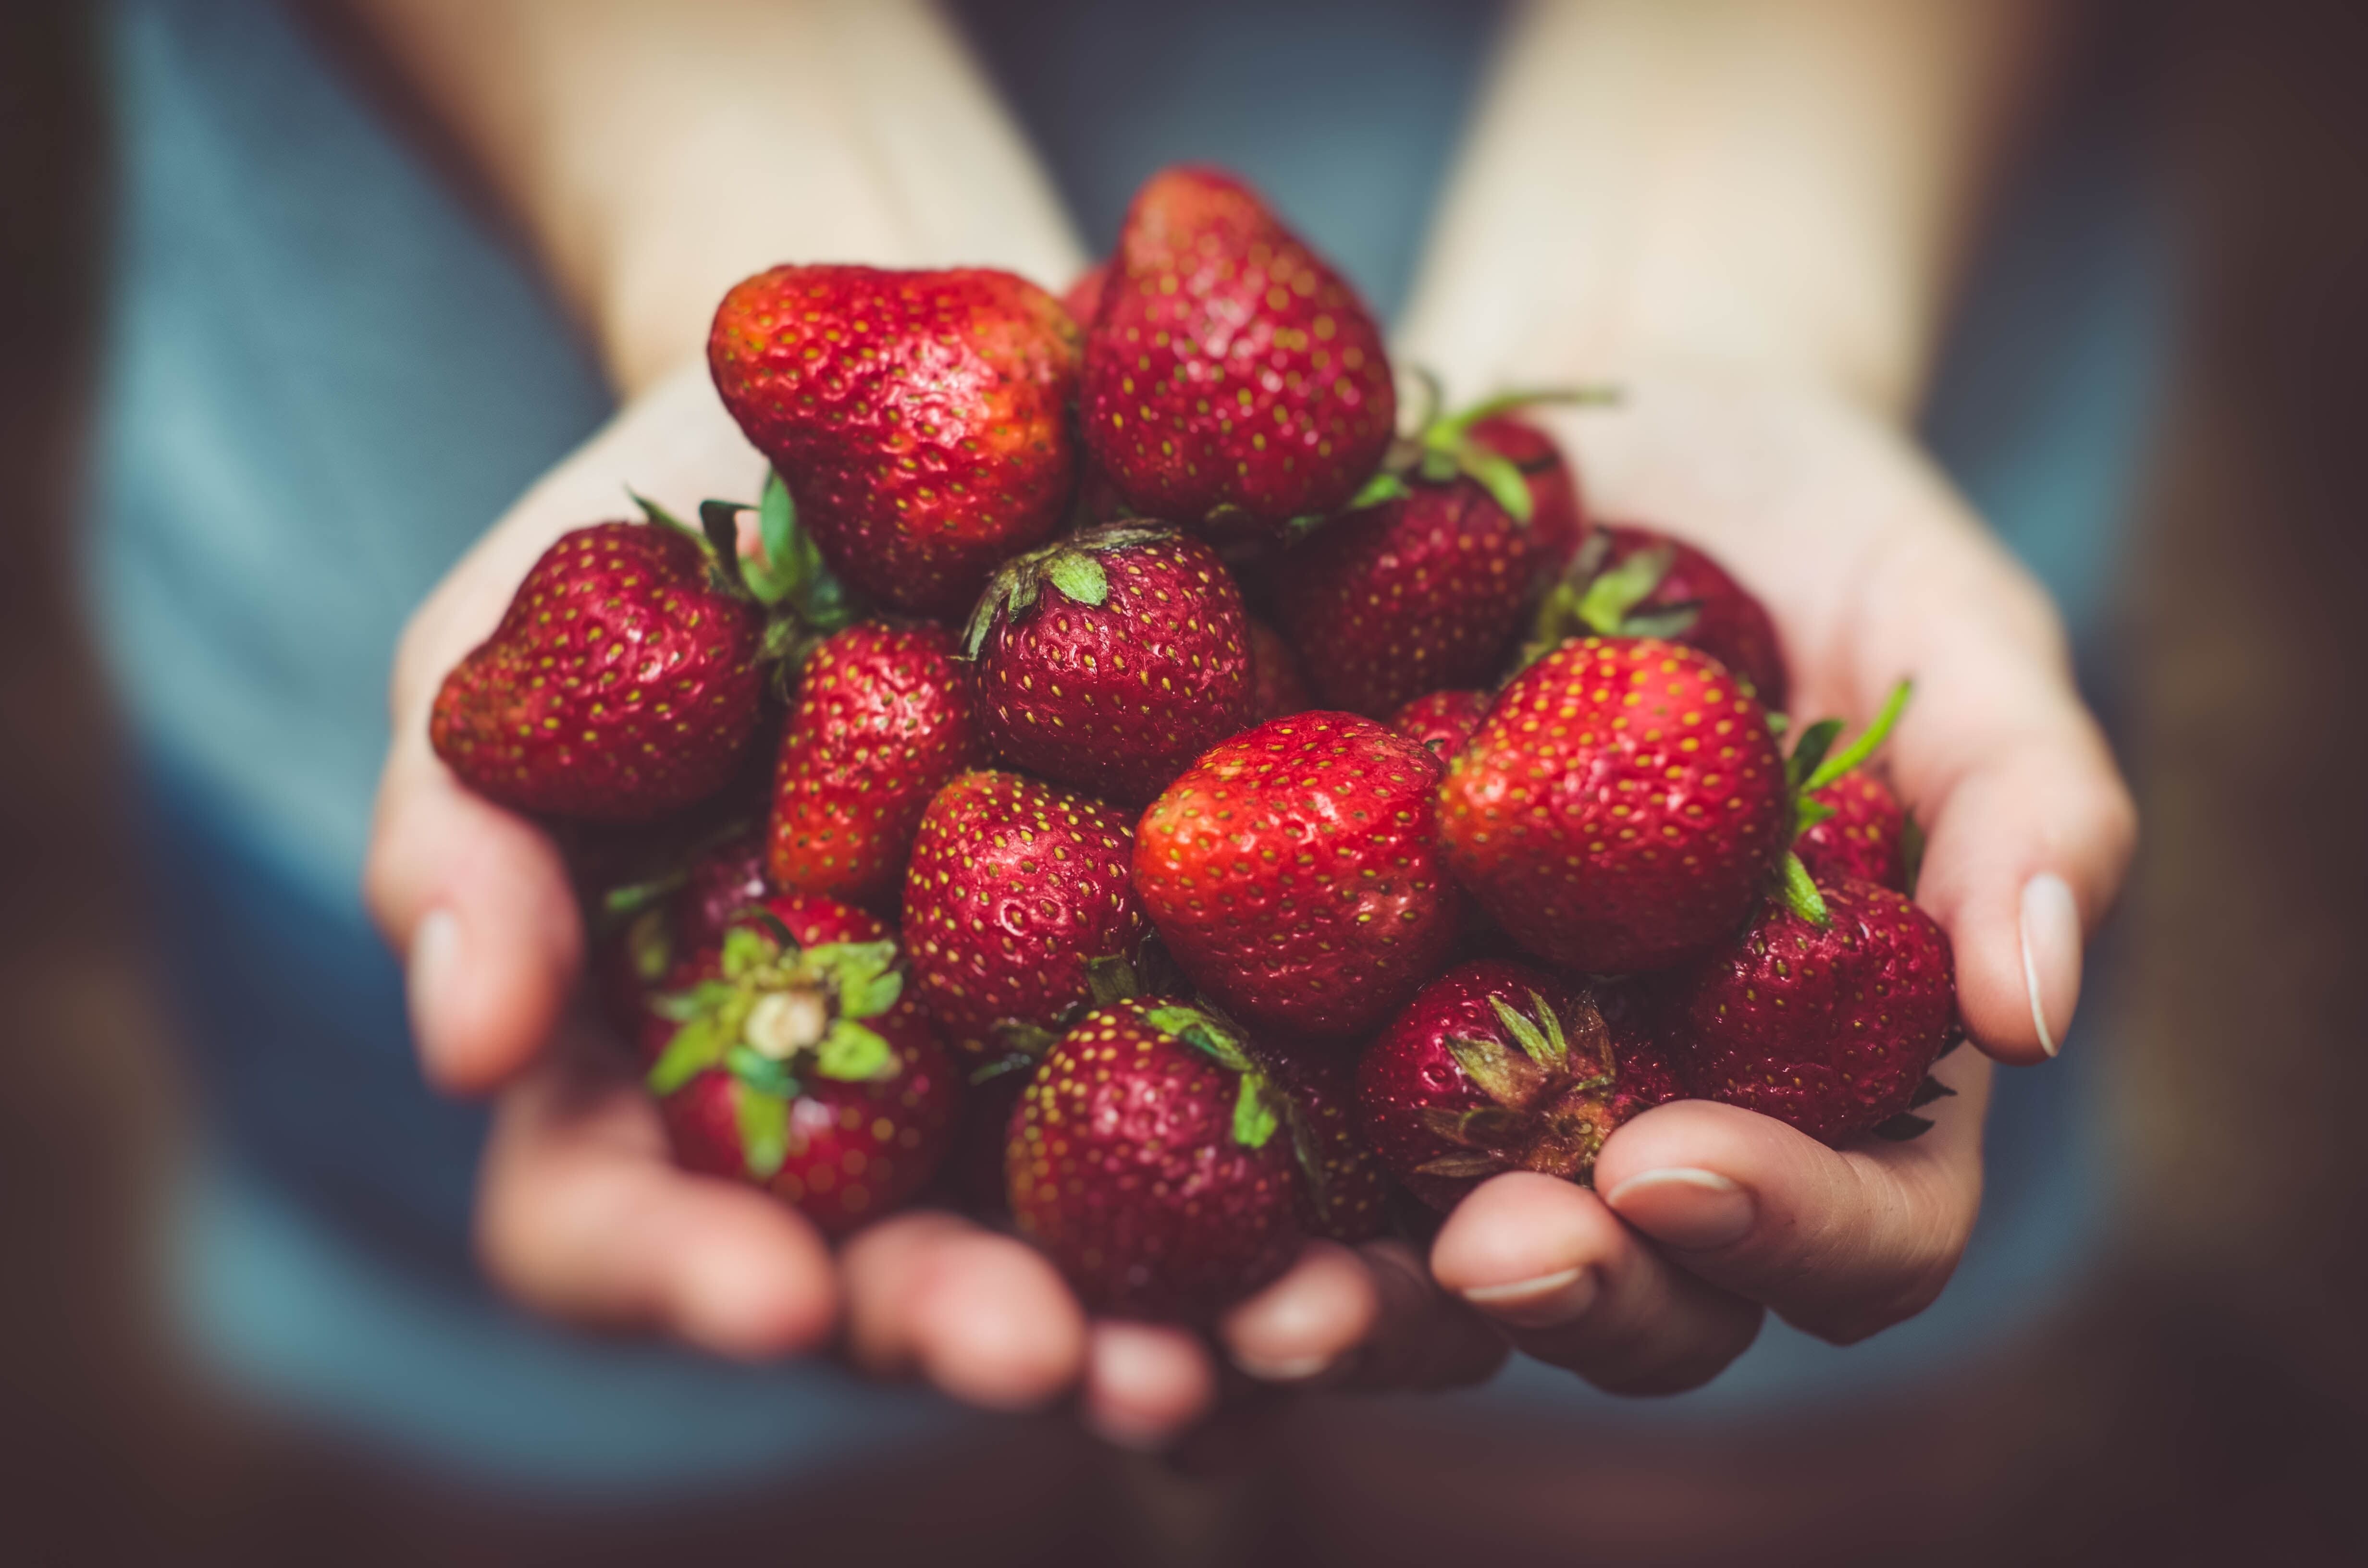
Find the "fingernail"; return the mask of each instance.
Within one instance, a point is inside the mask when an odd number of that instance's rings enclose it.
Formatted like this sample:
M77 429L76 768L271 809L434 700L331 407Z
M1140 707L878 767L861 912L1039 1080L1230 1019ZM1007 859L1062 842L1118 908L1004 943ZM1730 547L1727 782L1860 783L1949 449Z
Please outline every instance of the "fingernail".
M1753 1199L1740 1186L1724 1176L1698 1168L1672 1167L1647 1171L1629 1178L1605 1196L1605 1202L1622 1218L1657 1241L1683 1250L1707 1250L1731 1244L1748 1233L1756 1219Z
M1580 1267L1502 1285L1467 1288L1461 1292L1465 1300L1495 1319L1519 1327L1540 1328L1557 1326L1575 1321L1591 1306L1600 1288L1592 1270Z
M1309 1380L1327 1370L1335 1364L1337 1358L1326 1356L1312 1356L1268 1359L1235 1352L1232 1358L1236 1367L1247 1375L1263 1381L1277 1382L1295 1382Z
M2021 895L2020 927L2021 956L2034 1028L2044 1051L2051 1058L2057 1054L2077 1003L2081 970L2081 927L2077 903L2067 882L2054 873L2042 873L2028 880Z
M427 913L415 927L408 955L406 972L406 999L414 1030L426 1044L433 1033L433 1022L450 996L461 969L461 936L457 918L448 910L439 908Z

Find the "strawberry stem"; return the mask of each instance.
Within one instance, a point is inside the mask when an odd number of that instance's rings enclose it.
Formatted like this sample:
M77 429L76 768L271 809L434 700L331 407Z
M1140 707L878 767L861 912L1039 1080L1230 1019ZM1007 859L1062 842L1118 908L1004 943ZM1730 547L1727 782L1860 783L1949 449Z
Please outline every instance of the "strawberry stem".
M1831 926L1830 913L1804 865L1797 855L1788 850L1782 862L1782 895L1793 913L1820 929Z
M1894 687L1873 722L1839 753L1829 753L1817 764L1801 788L1810 793L1827 785L1866 761L1885 740L1907 704L1912 694L1913 681L1902 680Z

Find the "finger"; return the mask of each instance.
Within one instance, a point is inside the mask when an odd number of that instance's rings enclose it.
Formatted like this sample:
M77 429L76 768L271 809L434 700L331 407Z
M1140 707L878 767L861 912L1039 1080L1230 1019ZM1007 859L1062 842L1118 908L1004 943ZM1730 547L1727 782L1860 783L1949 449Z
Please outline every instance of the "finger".
M1761 1309L1672 1265L1626 1226L1588 1188L1535 1173L1517 1172L1493 1178L1472 1192L1450 1217L1433 1244L1430 1267L1438 1281L1497 1323L1520 1349L1611 1392L1640 1394L1679 1392L1707 1382L1749 1346L1759 1328Z
M1084 1369L1087 1330L1083 1312L1053 1267L1031 1248L945 1212L921 1211L890 1218L867 1228L848 1244L841 1257L848 1303L848 1346L855 1364L882 1376L916 1372L952 1398L986 1408L1009 1411L1041 1407L1076 1385Z
M1086 1424L1100 1437L1122 1447L1149 1450L1167 1447L1215 1407L1218 1387L1215 1363L1205 1343L1187 1330L1169 1325L1101 1319L1089 1329L1082 1412Z
M1404 1242L1390 1240L1365 1244L1357 1250L1374 1285L1380 1303L1379 1318L1366 1341L1349 1362L1341 1386L1366 1391L1434 1391L1479 1383L1493 1376L1509 1354L1505 1339L1484 1315L1436 1282L1419 1255Z
M503 1096L481 1168L476 1241L488 1277L524 1305L559 1319L593 1326L658 1329L720 1354L754 1361L813 1347L828 1338L838 1309L836 1270L822 1236L796 1212L755 1188L681 1172L670 1163L656 1110L636 1085L618 1076L587 1075L557 1060L539 1064Z
M1653 1109L1614 1132L1597 1162L1596 1181L1611 1210L1656 1243L1661 1255L1709 1283L1767 1306L1797 1327L1836 1343L1852 1342L1924 1310L1946 1284L1963 1251L1978 1207L1981 1181L1980 1131L1992 1067L1978 1056L1963 1051L1936 1073L1959 1092L1923 1111L1935 1124L1918 1140L1830 1149L1771 1118L1708 1101L1683 1101Z
M1309 1242L1287 1273L1228 1311L1218 1325L1218 1338L1235 1366L1251 1377L1269 1382L1302 1382L1323 1375L1356 1349L1373 1330L1382 1316L1379 1288L1362 1259L1349 1247L1327 1241Z

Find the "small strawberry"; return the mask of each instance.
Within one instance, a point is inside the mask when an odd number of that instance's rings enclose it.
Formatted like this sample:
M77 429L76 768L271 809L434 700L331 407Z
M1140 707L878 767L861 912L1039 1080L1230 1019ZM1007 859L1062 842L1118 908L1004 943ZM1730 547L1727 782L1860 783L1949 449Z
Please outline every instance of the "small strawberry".
M1863 881L1903 892L1911 892L1908 852L1913 838L1907 816L1889 789L1871 775L1850 770L1807 794L1806 798L1834 813L1806 827L1793 847L1813 880L1819 884L1848 879Z
M809 657L780 748L770 823L769 872L780 887L870 905L892 903L900 893L915 833L930 798L953 776L982 762L972 680L951 634L940 627L864 624L839 631L819 644Z
M1549 649L1572 635L1651 636L1702 650L1747 681L1764 708L1782 710L1790 684L1775 630L1764 607L1706 553L1678 540L1641 528L1605 524L1590 534L1539 609L1533 630L1533 646Z
M994 753L1010 764L1132 805L1146 801L1203 749L1238 728L1250 697L1251 676L1245 611L1235 581L1209 545L1155 524L1120 523L1087 529L1008 562L996 574L970 622L965 646L974 664L982 726Z
M682 972L695 980L653 1004L676 1027L646 1075L682 1165L765 1187L835 1236L903 1203L925 1185L947 1152L961 1093L952 1062L905 987L898 946L885 926L864 913L826 899L781 894L733 918L718 943L686 959Z
M1422 747L1352 714L1315 711L1269 722L1214 746L1161 795L1141 820L1133 862L1133 882L1169 953L1186 974L1252 1028L1321 1040L1351 1038L1378 1025L1440 965L1455 936L1454 894L1438 858L1434 797L1440 764Z
M905 903L905 936L920 995L950 1044L973 1056L994 1057L1044 1043L1090 1002L1095 960L1135 958L1148 929L1129 877L1134 834L1125 813L1087 797L1007 772L981 771L960 775L939 792L924 813L906 875Z
M1704 952L1748 917L1793 829L1787 775L1762 708L1707 654L1651 638L1569 642L1524 670L1504 689L1463 751L1452 760L1439 795L1441 843L1456 878L1521 947L1558 965L1593 975L1658 969Z
M1257 1049L1254 1041L1249 1053L1287 1103L1286 1117L1300 1170L1297 1211L1300 1224L1308 1233L1351 1244L1372 1239L1386 1227L1389 1176L1366 1144L1355 1122L1355 1076L1350 1064L1318 1052Z
M1315 705L1308 690L1297 654L1271 626L1253 617L1247 620L1247 639L1251 673L1251 696L1242 721L1245 727L1307 710Z
M1390 719L1388 727L1395 733L1423 745L1444 762L1462 750L1494 701L1493 694L1482 690L1439 690L1409 702Z
M1053 1259L1090 1311L1201 1324L1282 1272L1303 1240L1295 1214L1301 1180L1284 1109L1224 1021L1190 1006L1128 1001L1090 1011L1054 1043L1023 1092L1011 1123L1006 1165L1010 1209L1019 1229Z
M1576 472L1554 439L1540 426L1510 412L1490 412L1469 423L1468 437L1482 449L1510 461L1525 479L1531 503L1530 526L1534 536L1534 549L1547 575L1559 577L1583 542L1589 528Z
M765 835L744 826L689 852L688 858L660 876L604 890L587 918L598 932L590 961L596 994L609 1020L632 1039L643 1030L647 996L675 973L678 962L689 954L717 947L732 917L777 892L767 874Z
M1503 1171L1525 1169L1589 1184L1597 1153L1612 1130L1647 1108L1679 1096L1677 1079L1653 1040L1630 1018L1615 1031L1591 993L1543 971L1502 960L1482 960L1459 965L1429 984L1362 1053L1357 1074L1358 1125L1369 1146L1411 1192L1436 1210L1449 1210L1477 1183Z
M448 674L433 706L429 734L436 752L471 789L511 809L599 822L632 822L653 818L713 793L728 782L759 722L766 676L758 662L765 637L765 617L698 537L660 524L613 522L574 530L553 542L528 573L495 632Z
M1396 397L1379 328L1353 290L1236 179L1210 169L1178 166L1155 175L1137 193L1124 222L1099 310L1087 338L1080 403L1086 445L1133 511L1227 537L1278 529L1295 517L1326 514L1345 506L1372 474L1392 439Z
M776 267L736 284L718 308L708 346L711 371L727 409L787 482L803 525L840 575L883 604L915 614L950 619L967 610L997 562L1047 537L1061 521L1076 481L1078 457L1067 415L1078 369L1078 330L1055 298L1012 274L980 268L910 272L831 265Z
M1656 981L1671 1051L1692 1093L1770 1115L1831 1145L1873 1130L1909 1137L1930 1124L1908 1111L1946 1090L1926 1084L1926 1072L1953 1039L1956 1007L1950 943L1939 925L1893 890L1846 878L1818 887L1822 924L1771 897L1745 932L1690 966Z

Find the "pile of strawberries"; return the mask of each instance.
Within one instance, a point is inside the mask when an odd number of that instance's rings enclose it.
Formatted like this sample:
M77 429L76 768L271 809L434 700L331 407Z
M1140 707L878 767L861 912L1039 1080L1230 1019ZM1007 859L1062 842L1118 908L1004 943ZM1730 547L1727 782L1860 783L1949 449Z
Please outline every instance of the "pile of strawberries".
M775 472L759 502L580 528L545 552L492 637L449 675L431 721L437 752L486 797L552 821L578 854L605 1005L638 1051L685 1166L763 1186L837 1234L926 1193L1015 1223L1101 1312L1201 1322L1280 1272L1306 1234L1365 1239L1509 1168L1587 1180L1606 1135L1644 1108L1691 1095L1764 1111L1827 1142L1914 1133L1956 1016L1947 938L1911 902L1913 826L1863 763L1905 699L1847 747L1833 724L1785 725L1786 673L1769 616L1716 562L1673 538L1587 519L1570 465L1514 399L1405 414L1377 325L1349 287L1233 177L1179 167L1142 188L1112 258L1059 299L1006 272L781 266L735 286L715 315L709 360L724 403Z

